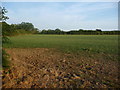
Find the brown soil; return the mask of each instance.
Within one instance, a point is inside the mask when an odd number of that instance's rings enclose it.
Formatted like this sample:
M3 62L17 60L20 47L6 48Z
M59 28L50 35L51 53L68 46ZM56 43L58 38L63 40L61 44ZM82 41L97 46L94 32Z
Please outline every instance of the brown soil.
M11 68L4 71L3 74L2 80L3 84L2 87L5 88L109 88L116 88L120 87L120 85L118 81L118 62L110 60L102 60L105 58L93 58L86 56L86 57L79 54L67 54L59 52L58 51L54 49L41 48L37 48L31 49L33 48L27 49L22 49L15 48L11 49L6 49L7 53L10 54Z

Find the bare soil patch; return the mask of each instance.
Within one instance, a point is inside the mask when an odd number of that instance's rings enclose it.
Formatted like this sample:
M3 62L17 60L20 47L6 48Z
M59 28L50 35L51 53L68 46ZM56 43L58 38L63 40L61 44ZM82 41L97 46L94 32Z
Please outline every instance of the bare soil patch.
M120 85L118 81L118 62L116 61L108 60L104 60L104 58L96 58L86 57L79 54L67 54L59 52L58 51L54 49L40 48L35 48L23 49L17 48L14 48L10 49L6 49L7 53L10 55L11 67L11 68L4 71L3 74L2 80L3 84L2 87L5 88L116 88L120 87Z

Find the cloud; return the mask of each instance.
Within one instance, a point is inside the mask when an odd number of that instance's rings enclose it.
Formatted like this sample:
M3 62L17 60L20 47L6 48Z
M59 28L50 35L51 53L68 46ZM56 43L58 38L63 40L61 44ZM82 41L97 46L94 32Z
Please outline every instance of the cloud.
M8 7L8 16L11 18L7 21L10 23L20 23L24 21L25 22L30 22L34 24L35 26L36 27L40 29L51 29L60 28L64 30L77 29L83 28L84 29L94 29L98 28L105 29L117 29L117 6L115 5L118 3L91 3L85 2L87 3L36 3L38 4L34 3L16 3L15 2L13 6L11 2L12 9L11 7ZM10 3L5 4L9 6ZM116 17L112 17L115 16L116 16ZM19 7L20 6L22 7Z

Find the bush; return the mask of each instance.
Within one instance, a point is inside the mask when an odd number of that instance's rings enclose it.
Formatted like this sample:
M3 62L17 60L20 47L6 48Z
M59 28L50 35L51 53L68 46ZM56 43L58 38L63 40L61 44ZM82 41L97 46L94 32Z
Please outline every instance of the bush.
M2 50L2 67L5 68L9 68L9 66L10 62L8 61L9 57L9 56L3 48Z
M2 43L9 43L11 41L7 38L9 37L3 36L2 39Z

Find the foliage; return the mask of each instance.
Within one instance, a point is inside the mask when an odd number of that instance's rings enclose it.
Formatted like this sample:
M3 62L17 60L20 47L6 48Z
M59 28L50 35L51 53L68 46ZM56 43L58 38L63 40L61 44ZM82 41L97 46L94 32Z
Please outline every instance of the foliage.
M11 26L12 26L14 30L21 29L28 31L34 30L34 25L31 23L27 22L23 22L19 24L11 24Z
M2 43L4 44L5 43L9 43L11 41L7 38L9 37L4 37L6 36L2 37Z
M6 52L6 51L2 49L2 64L3 68L9 68L9 66L10 62L8 61L9 57L9 56Z
M0 21L3 21L1 22L0 23L1 25L2 23L2 43L5 44L3 43L8 43L9 40L7 36L8 36L8 33L6 32L10 31L10 26L4 21L8 19L10 19L6 16L5 15L7 12L7 10L3 7L4 8L0 7ZM8 55L9 56L3 48L2 50L2 67L5 68L9 67L9 64L8 57L9 59Z
M4 15L8 12L5 8L4 6L3 9L0 5L0 21L4 21L10 18L9 17Z
M2 25L3 35L8 36L14 36L24 34L34 34L39 33L39 30L37 28L33 28L35 27L31 24L33 23L27 23L23 22L20 24L12 24L10 25L5 22L2 22Z
M49 30L42 30L40 34L60 34L64 35L62 34L75 35L116 35L120 34L120 31L103 31L99 29L93 30L82 30L84 29L76 30L66 31L66 32L59 29L54 29L56 30L47 29Z
M11 30L11 26L5 22L1 22L2 24L2 35L5 36L9 36L10 35L12 31Z

